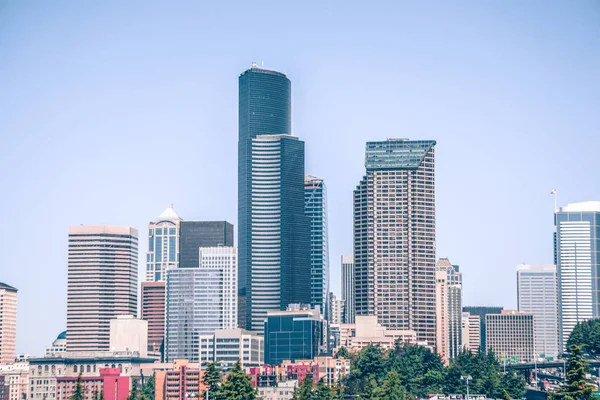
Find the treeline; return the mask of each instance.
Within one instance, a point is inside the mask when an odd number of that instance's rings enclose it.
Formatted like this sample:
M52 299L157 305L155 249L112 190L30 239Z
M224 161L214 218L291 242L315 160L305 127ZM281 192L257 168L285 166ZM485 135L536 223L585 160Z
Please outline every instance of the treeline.
M576 325L570 335L567 344L567 348L569 349L576 346L581 347L584 353L587 353L594 356L600 354L600 319L594 319L581 322Z
M512 372L502 373L498 362L494 354L463 352L446 367L439 356L425 347L403 344L397 344L394 349L387 351L372 345L365 348L355 355L349 354L343 347L337 355L351 358L351 373L342 379L338 386L328 387L321 382L315 387L312 383L312 378L299 386L294 395L295 400L334 400L352 398L375 400L408 400L416 397L427 398L429 394L466 394L466 380L460 378L469 376L469 390L471 394L483 394L490 398L503 399L521 399L525 393L525 381L523 377Z

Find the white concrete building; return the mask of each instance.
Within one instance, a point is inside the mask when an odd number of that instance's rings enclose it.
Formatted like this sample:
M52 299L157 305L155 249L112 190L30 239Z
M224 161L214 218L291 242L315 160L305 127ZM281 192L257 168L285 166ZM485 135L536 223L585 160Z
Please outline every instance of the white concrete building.
M464 350L469 350L474 353L478 351L481 346L481 318L477 315L472 315L467 312L463 312L461 320L462 334L462 345Z
M17 289L0 281L0 363L11 363L15 361L16 355L16 340L17 318Z
M330 293L329 304L330 309L329 316L329 324L341 324L343 321L345 303L344 299L338 299L334 293Z
M217 330L213 335L200 335L198 339L200 344L199 358L200 364L203 368L208 362L219 361L222 367L226 370L230 369L239 359L244 367L261 366L264 362L264 338L252 332L238 328L230 329Z
M139 352L140 357L146 357L148 348L148 321L135 318L131 315L119 315L117 318L110 321L110 351L115 352Z
M288 380L286 381L281 381L277 383L277 386L273 387L261 387L257 388L259 397L263 400L291 400L295 389L298 384L298 380Z
M351 351L358 351L369 344L378 345L385 349L393 348L395 343L399 338L401 342L417 344L417 335L415 331L409 330L391 330L377 323L377 316L364 316L356 315L356 324L340 324L340 347L344 347Z
M52 345L46 347L45 352L45 356L47 357L62 353L66 351L66 331L62 331L52 343Z
M560 354L557 280L556 267L552 265L530 265L522 264L517 267L517 286L518 310L525 313L532 314L534 319L535 356L540 357L551 357L555 358Z
M522 313L516 310L504 310L499 314L490 314L486 315L486 347L488 352L492 350L501 362L516 363L524 363L534 361L534 338L533 315Z
M5 384L8 384L8 400L21 400L29 398L29 364L26 362L18 362L20 363L0 364L0 376L4 376L5 380Z

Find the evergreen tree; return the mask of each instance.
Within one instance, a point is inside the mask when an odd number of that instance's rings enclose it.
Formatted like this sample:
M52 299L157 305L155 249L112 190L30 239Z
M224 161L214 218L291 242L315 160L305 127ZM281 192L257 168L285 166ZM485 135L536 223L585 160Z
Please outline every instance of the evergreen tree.
M220 363L217 361L207 363L202 379L202 383L204 384L207 389L202 394L202 398L205 399L207 398L207 391L210 400L217 400L219 397L220 384L222 380L222 376L220 370Z
M254 400L258 399L257 390L253 387L250 379L242 369L240 361L237 361L221 386L219 396L218 398L224 400ZM209 400L214 399L211 393L210 395Z
M553 396L554 399L577 400L586 400L591 398L593 387L586 378L586 373L589 367L583 356L582 350L581 346L572 345L569 349L571 356L567 365L567 373L565 385L556 390Z
M127 399L128 400L138 400L139 398L139 394L138 379L134 378L133 378L132 382L132 386L130 394Z
M387 375L382 384L373 391L373 400L407 400L409 397L401 381L400 376L395 370L391 370Z
M155 377L156 376L152 375L146 379L142 385L141 396L144 400L153 400L155 396Z
M81 372L80 372L77 379L75 389L70 397L70 400L84 400L85 397L85 393L82 382L82 376Z
M293 400L315 400L319 399L315 396L313 377L311 373L308 373L304 380L295 388L293 395Z
M351 359L352 355L348 349L342 346L343 347L340 347L336 354L335 358L340 358Z
M315 399L322 400L335 400L335 393L333 389L328 385L325 383L324 379L321 379L318 384L316 388L315 395Z

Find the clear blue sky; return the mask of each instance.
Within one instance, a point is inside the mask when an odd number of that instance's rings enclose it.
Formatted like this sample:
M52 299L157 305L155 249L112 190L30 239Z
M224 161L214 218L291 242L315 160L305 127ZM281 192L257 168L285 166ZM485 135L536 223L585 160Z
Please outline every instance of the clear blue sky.
M19 287L18 351L40 355L66 324L67 230L70 224L128 224L140 230L140 278L143 274L147 225L171 202L184 219L225 219L236 224L237 77L253 60L289 75L293 94L293 132L306 142L307 172L325 178L329 191L330 255L334 291L339 293L340 255L352 253L352 191L364 174L364 142L394 137L437 140L437 253L460 265L464 275L464 303L515 306L515 267L519 262L552 263L553 200L549 190L558 188L560 203L600 199L599 165L600 131L600 3L596 1L336 2L303 1L181 2L125 1L77 2L13 0L0 2L0 148L2 229L0 235L0 281Z

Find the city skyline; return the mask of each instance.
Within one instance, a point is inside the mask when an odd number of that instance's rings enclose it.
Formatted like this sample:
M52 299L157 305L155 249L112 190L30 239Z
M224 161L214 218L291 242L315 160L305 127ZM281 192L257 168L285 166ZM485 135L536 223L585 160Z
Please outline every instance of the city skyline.
M4 208L12 210L6 223L15 231L1 233L2 250L14 268L2 268L0 280L20 289L17 351L38 354L65 328L67 226L82 224L110 224L131 226L141 231L169 202L190 219L235 221L236 77L258 56L269 68L285 71L294 82L292 132L306 142L307 173L323 177L329 187L331 260L352 252L351 191L362 174L364 143L389 136L436 140L437 255L458 262L464 275L465 305L498 305L515 309L514 265L521 262L552 263L552 187L558 188L559 205L600 198L598 186L586 184L594 168L593 149L597 148L598 100L592 97L600 85L595 74L600 60L597 50L588 52L597 27L584 23L595 15L583 5L572 9L555 3L541 10L511 4L497 5L495 10L532 21L515 31L507 21L492 19L493 9L481 5L449 22L416 6L405 7L407 18L417 15L419 23L394 24L382 13L366 12L367 32L356 42L348 24L334 18L340 35L350 35L337 46L339 57L328 55L327 45L338 42L335 34L315 49L313 36L302 38L297 28L291 30L289 40L241 47L227 34L218 47L201 40L202 59L189 56L188 44L170 47L181 35L199 37L192 15L164 38L143 38L130 30L113 10L96 14L81 5L65 17L74 23L61 31L54 15L60 7L26 11L13 4L0 16L10 38L0 46L9 56L2 62L8 73L0 80L16 98L0 102L5 112L2 127L9 141L0 164L12 172L1 179L11 189L1 201ZM115 30L103 39L80 27L94 23L90 15L115 21ZM173 142L182 154L161 163L147 161L147 155ZM455 28L447 46L435 43L446 37L434 24L444 21ZM337 262L332 264L332 291L339 295L340 274ZM569 141L587 143L579 152L565 152ZM34 337L35 324L42 320L49 331ZM167 62L149 63L162 52L171 52ZM267 38L270 28L251 33L253 39ZM107 44L124 33L123 49ZM107 57L123 60L118 66L97 62ZM328 24L315 17L317 37ZM159 193L147 189L158 180L165 184ZM69 66L54 55L57 45L62 59L78 59ZM80 45L89 39L97 53L90 53ZM147 21L159 21L158 11L152 10ZM27 33L23 27L42 22L37 29ZM426 37L411 44L411 39L425 30ZM148 250L142 233L139 254ZM290 48L269 49L278 43L288 43ZM383 40L382 29L398 40ZM125 54L134 47L139 61ZM472 17L481 17L476 25L465 24ZM139 31L147 33L151 25L142 23ZM145 268L141 261L137 266L141 279ZM27 226L28 243L21 244ZM566 34L556 26L573 28ZM368 73L379 67L378 77ZM444 69L434 66L444 59ZM300 11L293 18L307 17ZM331 152L331 142L340 147ZM172 10L164 18L176 16Z

